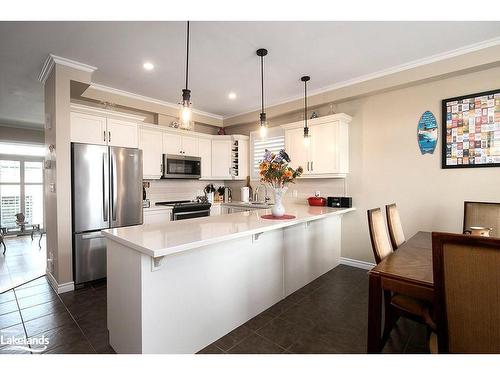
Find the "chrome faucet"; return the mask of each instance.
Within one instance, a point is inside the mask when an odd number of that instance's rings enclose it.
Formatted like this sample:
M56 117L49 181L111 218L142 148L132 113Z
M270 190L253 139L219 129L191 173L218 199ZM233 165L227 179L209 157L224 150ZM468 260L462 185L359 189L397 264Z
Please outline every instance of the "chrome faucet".
M267 187L265 184L261 184L255 189L253 199L254 202L259 202L259 192L261 187L264 187L265 191L264 199L264 203L268 203L270 201L270 197L268 196L268 192Z

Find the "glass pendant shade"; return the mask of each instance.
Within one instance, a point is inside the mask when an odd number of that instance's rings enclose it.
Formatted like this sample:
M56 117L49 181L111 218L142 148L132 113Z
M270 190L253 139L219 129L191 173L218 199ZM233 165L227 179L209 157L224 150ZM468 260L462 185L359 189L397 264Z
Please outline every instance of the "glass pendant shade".
M259 133L261 138L266 138L267 136L268 126L265 113L261 113L260 116L259 129Z

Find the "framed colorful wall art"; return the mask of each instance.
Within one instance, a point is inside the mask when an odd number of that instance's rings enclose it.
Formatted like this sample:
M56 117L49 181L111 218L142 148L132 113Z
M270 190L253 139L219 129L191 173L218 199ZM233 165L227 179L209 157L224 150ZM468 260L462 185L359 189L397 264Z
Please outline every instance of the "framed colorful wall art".
M495 167L500 166L500 89L442 100L442 168L462 168Z

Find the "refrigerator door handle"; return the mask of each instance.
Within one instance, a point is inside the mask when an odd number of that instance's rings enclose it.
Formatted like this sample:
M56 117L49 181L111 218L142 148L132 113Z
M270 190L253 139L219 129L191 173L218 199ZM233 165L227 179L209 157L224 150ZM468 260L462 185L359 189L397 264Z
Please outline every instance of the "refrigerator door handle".
M81 239L84 240L95 239L100 238L104 238L104 237L99 231L98 233L84 234L81 235Z
M111 167L110 165L111 173L111 187L110 185L111 193L111 208L112 220L116 222L116 216L117 194L117 184L116 177L117 179L116 172L116 163L115 159L111 153L110 159L111 157Z
M102 169L102 190L103 198L102 196L103 206L103 221L106 222L108 221L109 213L109 193L108 189L109 185L108 176L107 166L108 166L107 154L103 152Z

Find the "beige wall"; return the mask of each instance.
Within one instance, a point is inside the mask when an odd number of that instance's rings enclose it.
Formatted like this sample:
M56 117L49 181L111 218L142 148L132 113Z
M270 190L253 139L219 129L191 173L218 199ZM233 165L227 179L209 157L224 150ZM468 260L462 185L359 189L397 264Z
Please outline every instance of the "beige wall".
M147 198L154 202L158 201L191 200L200 195L204 195L203 191L205 186L211 183L216 187L224 186L224 181L214 181L192 180L144 180L150 182L150 187L146 189Z
M5 142L15 142L43 144L44 142L44 132L42 128L38 129L21 128L17 127L7 126L0 124L0 141Z
M366 209L382 206L396 201L400 210L404 231L408 238L420 230L458 232L462 228L463 200L500 201L500 170L496 168L484 168L445 170L441 169L441 128L437 147L434 154L421 155L417 144L416 129L421 114L427 110L432 111L441 125L441 99L500 88L500 67L490 69L395 90L337 104L334 109L338 112L344 112L354 117L350 127L350 175L345 179L347 194L353 197L353 202L357 211L344 216L342 234L342 256L364 261L373 262L367 226ZM302 180L290 187L290 191L297 189L300 197L307 197L317 190L324 196L343 192L343 180ZM256 123L244 126L227 127L225 131L247 134L251 130L257 129ZM295 121L301 118L300 112L269 120L272 126L288 120ZM318 108L321 115L328 114L329 104ZM238 184L230 183L236 189Z

